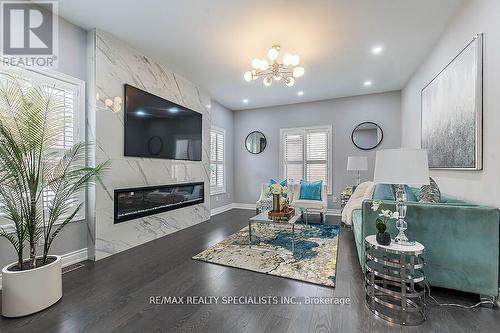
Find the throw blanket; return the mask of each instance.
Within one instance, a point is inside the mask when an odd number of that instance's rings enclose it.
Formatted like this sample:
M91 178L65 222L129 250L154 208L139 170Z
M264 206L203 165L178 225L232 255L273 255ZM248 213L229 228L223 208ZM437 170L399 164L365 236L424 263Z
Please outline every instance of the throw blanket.
M342 211L342 222L348 225L352 225L352 214L355 209L361 209L363 200L372 198L375 186L375 183L369 181L366 182L362 183L356 187L356 189L350 198L346 205Z

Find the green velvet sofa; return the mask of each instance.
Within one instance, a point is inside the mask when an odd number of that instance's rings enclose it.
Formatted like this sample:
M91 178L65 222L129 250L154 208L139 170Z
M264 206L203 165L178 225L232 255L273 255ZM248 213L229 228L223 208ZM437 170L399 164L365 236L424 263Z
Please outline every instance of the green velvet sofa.
M407 215L405 219L409 225L406 234L409 239L418 241L425 246L424 256L426 281L433 286L498 297L500 284L499 275L499 225L500 217L498 208L477 205L444 197L441 203L430 203L408 202ZM360 264L364 272L365 250L364 237L376 233L375 221L379 214L371 209L372 200L364 200L361 209L353 210L352 226ZM395 210L395 202L391 200L382 200L381 208ZM393 238L397 233L393 219L388 224L388 231Z

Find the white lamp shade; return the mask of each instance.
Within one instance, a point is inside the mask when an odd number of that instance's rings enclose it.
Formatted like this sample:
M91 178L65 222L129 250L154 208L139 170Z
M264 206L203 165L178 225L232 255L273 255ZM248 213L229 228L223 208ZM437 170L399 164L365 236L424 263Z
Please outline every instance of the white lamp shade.
M402 184L418 186L429 184L429 179L428 158L427 151L422 149L390 149L377 151L376 158L374 176L374 183L393 184Z
M363 156L350 156L348 157L347 166L347 170L350 171L364 171L368 170L368 168L367 157Z

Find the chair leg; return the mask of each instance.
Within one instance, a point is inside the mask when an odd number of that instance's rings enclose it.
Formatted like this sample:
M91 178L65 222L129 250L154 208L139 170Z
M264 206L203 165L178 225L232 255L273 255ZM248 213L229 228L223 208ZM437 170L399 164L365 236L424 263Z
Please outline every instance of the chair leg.
M322 223L326 222L325 221L324 213L322 212L320 212L320 222Z
M259 208L256 208L256 214L257 216L260 212Z

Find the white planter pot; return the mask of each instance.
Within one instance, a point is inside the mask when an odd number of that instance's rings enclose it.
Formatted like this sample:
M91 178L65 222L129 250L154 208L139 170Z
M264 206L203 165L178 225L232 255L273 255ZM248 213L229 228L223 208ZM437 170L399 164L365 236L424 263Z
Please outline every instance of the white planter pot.
M49 256L56 257L55 261L47 265L30 270L18 271L9 271L8 268L18 263L9 264L2 269L2 315L6 317L18 317L32 314L47 308L57 302L62 296L62 277L61 256Z

